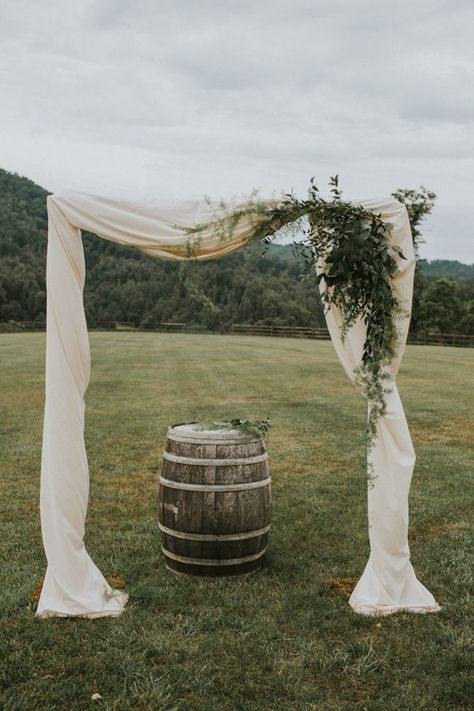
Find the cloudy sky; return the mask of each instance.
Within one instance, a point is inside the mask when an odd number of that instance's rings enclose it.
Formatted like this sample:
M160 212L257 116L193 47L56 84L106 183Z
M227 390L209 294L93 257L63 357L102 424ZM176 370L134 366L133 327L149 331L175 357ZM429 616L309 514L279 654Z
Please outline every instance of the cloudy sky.
M292 188L303 194L311 175L324 187L328 176L338 172L347 198L382 196L398 188L425 185L439 194L436 209L426 224L423 257L474 261L474 4L473 0L181 0L0 0L0 167L26 175L50 190L70 187L101 192L191 197L206 194L222 198L260 188L265 195Z

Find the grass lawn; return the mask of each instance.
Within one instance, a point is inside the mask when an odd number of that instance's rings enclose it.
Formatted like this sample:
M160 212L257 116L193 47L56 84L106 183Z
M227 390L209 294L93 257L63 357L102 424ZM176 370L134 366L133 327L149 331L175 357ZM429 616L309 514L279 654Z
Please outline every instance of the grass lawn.
M334 579L357 579L368 557L366 521L366 484L361 466L363 450L360 437L367 408L344 375L329 342L251 337L128 333L92 333L93 368L87 399L86 438L92 476L87 531L88 550L105 575L122 576L132 597L123 617L91 621L35 618L30 594L46 568L40 533L38 503L44 380L44 334L1 334L1 566L0 655L3 708L16 711L89 709L191 711L358 709L389 711L472 709L472 614L472 535L468 525L472 494L474 416L472 410L473 349L409 346L398 379L418 457L411 492L411 550L416 572L444 608L437 614L365 618L352 612L344 595L344 582L335 586ZM175 576L165 568L160 549L156 503L162 449L168 424L201 418L237 416L271 417L272 427L268 444L273 481L273 528L264 569L250 577L214 581Z

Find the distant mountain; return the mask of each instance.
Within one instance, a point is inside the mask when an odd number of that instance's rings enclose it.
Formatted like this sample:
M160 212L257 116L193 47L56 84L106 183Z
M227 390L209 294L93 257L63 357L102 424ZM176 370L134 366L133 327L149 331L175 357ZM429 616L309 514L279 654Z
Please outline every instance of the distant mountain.
M10 257L22 254L26 252L38 255L45 254L47 232L47 220L46 199L48 192L28 179L0 169L0 257Z
M271 244L264 257L259 257L261 246L253 245L220 260L204 263L177 263L155 260L134 249L124 247L84 232L83 240L87 271L84 299L88 324L92 327L112 322L128 322L144 327L156 327L167 321L181 322L213 330L226 330L231 323L238 323L320 327L325 325L318 288L313 279L301 280L304 261L293 254L292 244ZM44 322L46 298L45 272L47 237L46 191L27 178L0 169L0 322L17 321ZM413 323L419 328L470 333L474 328L474 266L447 259L421 263L423 279L416 279Z
M423 274L428 277L447 277L456 279L461 278L474 278L474 264L468 265L455 260L435 260L429 261L425 260L421 260L420 264Z
M87 271L84 299L88 325L95 326L112 322L129 322L146 327L154 327L165 321L183 322L214 330L225 329L232 323L265 323L271 325L324 326L324 319L317 286L314 282L304 282L299 279L301 264L292 256L291 245L272 245L265 257L259 258L260 245L252 245L220 260L203 263L181 263L156 260L132 248L127 248L83 232L83 240ZM0 169L0 321L45 321L45 275L47 232L46 190L24 177Z

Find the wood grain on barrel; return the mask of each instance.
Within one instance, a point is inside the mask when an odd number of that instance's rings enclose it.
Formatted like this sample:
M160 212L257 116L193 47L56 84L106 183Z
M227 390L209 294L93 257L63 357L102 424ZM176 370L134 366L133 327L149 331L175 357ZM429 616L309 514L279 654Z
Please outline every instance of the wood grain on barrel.
M167 565L175 571L210 576L240 574L254 570L262 564L262 554L267 544L271 513L271 488L269 482L265 482L269 477L268 460L245 464L227 464L233 460L247 459L267 454L263 439L229 432L224 441L212 441L212 431L188 433L189 441L180 435L178 427L170 430L165 452L186 459L220 460L219 465L184 464L182 459L178 462L163 459L162 480L169 481L170 485L161 485L159 497L159 517ZM215 485L249 484L263 482L255 489L212 491ZM172 488L172 482L195 485L208 485L211 491L201 491ZM172 439L175 431L179 441ZM192 535L190 541L185 537L187 533ZM182 561L195 559L196 563ZM169 530L182 535L170 534Z

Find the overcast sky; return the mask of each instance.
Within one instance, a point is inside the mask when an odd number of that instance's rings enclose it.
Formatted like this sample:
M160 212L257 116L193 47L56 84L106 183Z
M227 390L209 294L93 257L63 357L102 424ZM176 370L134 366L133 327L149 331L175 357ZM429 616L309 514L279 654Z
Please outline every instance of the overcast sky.
M400 187L426 186L439 194L435 211L426 224L423 257L474 261L474 0L183 0L0 0L0 167L23 174L51 190L69 187L108 193L123 192L171 197L213 196L226 197L260 187L264 195L292 188L303 194L312 174L323 187L329 175L338 172L347 198L383 196Z

